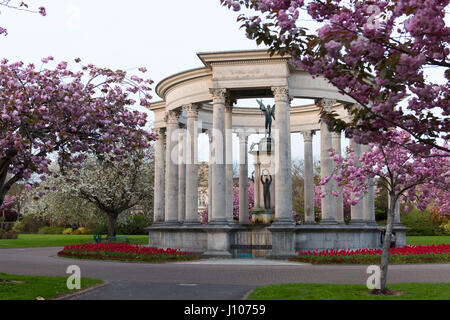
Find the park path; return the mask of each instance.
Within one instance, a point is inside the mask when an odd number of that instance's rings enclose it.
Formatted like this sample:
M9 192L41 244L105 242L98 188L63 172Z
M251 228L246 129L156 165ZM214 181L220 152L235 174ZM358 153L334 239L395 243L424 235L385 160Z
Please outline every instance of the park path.
M79 299L188 299L193 300L212 299L225 300L241 298L252 289L261 285L298 282L309 283L365 284L368 276L364 265L311 265L280 261L250 259L216 260L159 264L80 260L60 258L55 255L62 248L52 247L35 248L0 249L0 272L18 274L68 276L65 271L69 265L79 265L82 277L100 278L109 282L107 285L77 297ZM389 265L388 282L450 282L450 264L437 264Z

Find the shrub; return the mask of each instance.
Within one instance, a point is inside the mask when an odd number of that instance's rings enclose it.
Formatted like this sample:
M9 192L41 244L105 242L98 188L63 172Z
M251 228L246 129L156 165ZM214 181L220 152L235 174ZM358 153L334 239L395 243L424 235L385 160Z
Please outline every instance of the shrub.
M82 235L87 234L91 231L83 227L81 227L76 230L72 232L74 233L72 234L77 235Z
M16 210L4 210L0 211L0 212L3 217L4 217L6 222L12 222L17 220L18 216L18 214Z
M107 234L108 230L108 226L104 223L97 223L96 225L91 228L92 233L95 234Z
M16 221L13 226L12 231L18 233L23 233L24 231L24 225L22 221Z
M41 234L61 234L63 230L63 228L62 227L54 226L45 226L40 228L39 227L38 233Z
M375 208L375 217L376 221L388 220L387 219L387 211L383 208Z
M64 235L68 234L72 234L73 230L72 228L65 228L64 230L63 228L62 234Z
M37 233L40 228L45 226L47 225L44 220L40 217L35 215L27 215L21 220L21 224L17 226L22 230L18 231L21 233Z
M444 229L434 224L431 215L428 211L421 211L415 208L401 217L401 222L407 227L411 229L407 231L407 235L414 236L432 236L447 235L447 233Z
M1 232L0 230L0 239L16 239L18 238L18 234L15 232L11 231Z
M450 235L450 221L446 222L446 223L441 225L441 226L445 231L446 233Z
M135 235L140 234L145 234L148 232L144 229L149 226L152 222L149 216L141 214L135 214L126 217L125 221L121 221L117 223L116 228L116 233L119 234Z

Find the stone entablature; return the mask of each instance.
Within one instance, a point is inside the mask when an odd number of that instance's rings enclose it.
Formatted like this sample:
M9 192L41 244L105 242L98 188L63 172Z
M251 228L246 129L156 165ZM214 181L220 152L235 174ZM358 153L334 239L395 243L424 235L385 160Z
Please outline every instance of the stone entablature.
M271 57L265 50L257 50L253 51L243 51L208 53L199 53L198 55L205 67L178 73L162 80L156 87L156 92L165 102L167 111L176 108L183 104L192 103L204 103L212 100L211 88L228 88L232 94L236 94L240 98L246 97L248 91L254 89L259 90L257 97L272 97L270 87L288 86L289 94L291 98L324 98L335 99L340 102L355 103L352 99L339 93L326 79L318 77L313 78L305 71L292 68L288 62L289 57L283 57L275 55Z
M320 130L319 119L319 106L315 105L307 105L305 106L291 106L290 110L291 126L291 132L302 132L308 130ZM242 129L251 130L255 133L264 133L264 123L261 119L261 113L259 109L253 108L238 107L234 106L232 109L233 118L233 122L232 126L235 133ZM202 128L207 129L212 128L212 105L209 103L197 104L198 108L198 118L202 123ZM151 105L150 110L154 111L154 128L166 127L164 118L166 110L164 102L159 102ZM347 118L347 113L341 104L336 104L333 108L341 118ZM179 122L186 123L187 119L187 114L183 111L179 118Z

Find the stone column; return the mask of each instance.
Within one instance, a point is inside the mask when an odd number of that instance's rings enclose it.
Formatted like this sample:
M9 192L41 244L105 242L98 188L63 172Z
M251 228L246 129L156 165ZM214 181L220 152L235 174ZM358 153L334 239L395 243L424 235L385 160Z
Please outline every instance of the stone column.
M233 211L233 146L232 123L232 107L235 102L231 99L227 97L225 107L225 145L226 177L226 181L225 185L226 189L226 198L225 202L226 212L226 217L229 224L234 224Z
M304 140L304 200L305 220L305 224L315 224L314 201L314 193L313 156L312 139L314 132L312 131L305 131L302 132Z
M260 191L261 193L260 186L260 172L261 164L259 156L259 151L257 151L256 154L256 162L254 166L255 170L254 175L254 207L258 208L261 207L260 204L261 201L260 196Z
M365 193L362 200L363 202L363 217L366 223L370 225L377 225L375 218L374 192L374 183L373 178L368 178L368 188ZM369 146L367 145L362 145L362 153L370 151L369 150Z
M355 205L351 205L351 219L350 223L353 224L364 224L364 215L362 199ZM350 139L350 145L351 147L354 151L355 156L354 161L355 166L358 166L360 162L359 163L359 159L361 156L361 145L356 143L353 139ZM356 198L353 192L352 194L352 198ZM362 195L359 196L362 197Z
M249 224L249 212L248 207L249 203L248 194L248 154L247 150L248 140L248 134L244 132L238 133L239 141L239 166L240 170L239 185L239 224Z
M209 138L209 151L208 172L208 222L210 221L212 213L212 198L213 194L212 189L213 191L212 180L212 164L214 155L213 154L214 150L212 141L213 141L212 135L212 131L208 129L207 133Z
M395 209L395 213L394 224L401 224L400 209L400 204L399 200L397 200Z
M185 219L186 209L186 157L185 159L186 147L185 135L186 133L183 124L180 124L179 127L178 152L178 212L178 222L183 223Z
M344 223L344 217L343 194L343 188L342 186L338 186L338 184L333 179L334 190L338 192L339 194L337 197L333 196L334 200L335 214L335 218L338 223ZM337 155L341 156L341 133L332 132L332 146L335 151ZM331 159L333 166L333 168L335 168L335 164Z
M332 140L331 133L328 129L326 122L321 121L320 127L321 139L321 158L320 162L321 178L322 180L325 177L330 177L333 171L333 167L332 160L329 155L330 150L332 147ZM321 199L321 209L322 217L321 224L336 224L335 214L334 209L334 201L332 193L334 185L331 177L328 182L321 187L322 192L326 193L325 197ZM327 111L331 111L332 107L336 100L328 99L321 99L320 103Z
M177 145L178 135L177 131L178 127L178 118L180 114L180 110L172 110L167 112L166 117L167 128L166 149L166 177L165 185L166 189L165 224L178 224L178 143Z
M187 116L186 157L186 211L185 224L199 224L198 213L198 129L197 125L198 113L198 107L194 104L190 104L185 106L184 106Z
M154 189L154 224L160 223L164 221L165 211L165 146L165 128L159 128L155 130L157 135L155 146L155 154Z
M207 249L202 256L208 258L229 258L232 256L230 252L230 237L229 232L231 228L228 224L226 213L226 179L225 156L225 107L226 89L209 89L213 97L213 128L212 132L213 140L212 142L214 155L211 162L212 170L212 212L209 224L204 230L207 234Z
M268 229L271 233L272 237L272 249L268 257L271 258L287 258L295 256L295 225L292 216L292 183L290 139L290 106L288 92L288 86L282 87L272 87L275 100L275 120L274 124L275 130L272 130L274 137L275 151L272 157L275 163L275 220Z
M213 140L214 156L212 164L212 183L213 187L212 212L210 223L215 224L227 224L226 209L226 189L225 150L225 107L226 89L211 89L211 93L213 94Z
M293 224L292 211L292 176L290 158L290 109L288 91L288 87L273 87L272 90L274 92L275 104L275 130L272 131L275 135L275 180L275 219L274 224Z

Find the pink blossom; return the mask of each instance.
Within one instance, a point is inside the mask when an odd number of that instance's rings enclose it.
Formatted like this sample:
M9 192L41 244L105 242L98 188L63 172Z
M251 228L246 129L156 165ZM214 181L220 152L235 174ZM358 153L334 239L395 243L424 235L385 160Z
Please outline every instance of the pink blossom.
M34 172L45 180L45 175L51 175L49 167L53 153L57 157L59 166L63 169L77 168L89 153L101 156L115 148L117 155L115 160L120 161L127 152L148 148L155 136L144 129L146 122L146 114L128 109L131 103L126 90L116 90L117 87L136 89L127 79L125 71L97 67L93 65L81 66L82 71L76 72L69 71L67 62L60 62L54 70L49 67L39 70L33 65L24 65L21 61L10 63L4 58L1 62L0 85L0 117L2 124L0 128L0 163L10 163L2 168L0 175L28 180ZM144 95L140 103L148 106L150 88L137 88ZM11 186L9 178L0 185L0 194L5 194ZM94 80L109 83L111 86L98 86ZM46 57L41 61L47 65L54 57ZM16 83L21 83L20 95L16 87ZM32 187L28 182L25 187L28 192ZM141 80L148 84L151 80ZM0 205L5 200L0 197ZM30 104L30 96L34 100ZM24 126L28 130L21 130Z
M313 76L323 76L343 94L351 97L358 104L345 106L355 121L336 121L337 114L325 112L323 120L335 130L345 129L347 137L354 137L356 142L364 144L380 142L380 132L386 132L393 127L399 127L413 135L415 139L408 141L406 146L410 151L426 155L434 148L450 153L447 145L442 145L439 141L448 141L450 134L447 117L450 113L450 89L448 85L439 83L430 78L426 78L423 71L427 68L448 67L450 28L446 19L449 0L397 0L393 6L391 1L376 1L376 6L379 11L374 17L367 1L352 1L330 0L326 1L308 0L304 1L292 0L242 0L238 2L252 13L243 12L238 18L248 38L264 43L273 51L282 54L288 49L292 66L307 71ZM219 0L222 4L236 10L233 0ZM319 25L316 31L308 25L309 19ZM446 80L450 80L450 72L445 72ZM304 10L306 17L298 14L300 10Z

